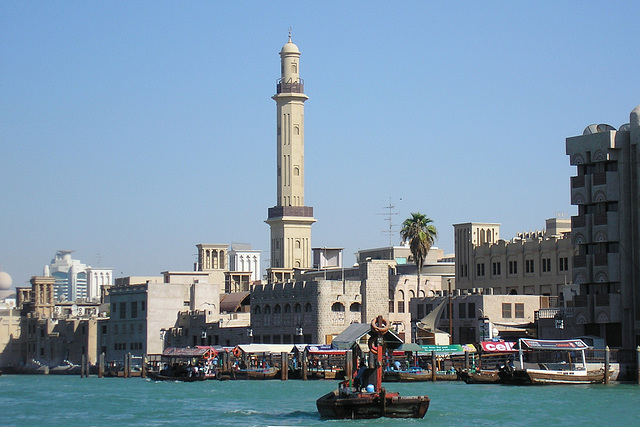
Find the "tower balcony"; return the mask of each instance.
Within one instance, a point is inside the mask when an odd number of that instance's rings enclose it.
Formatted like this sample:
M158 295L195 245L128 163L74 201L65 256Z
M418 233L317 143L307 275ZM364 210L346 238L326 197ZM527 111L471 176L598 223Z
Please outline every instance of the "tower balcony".
M297 217L313 217L313 207L303 206L276 206L268 209L268 218L277 218L286 216Z
M304 93L304 80L299 78L297 82L285 82L279 79L277 83L277 94L284 93Z

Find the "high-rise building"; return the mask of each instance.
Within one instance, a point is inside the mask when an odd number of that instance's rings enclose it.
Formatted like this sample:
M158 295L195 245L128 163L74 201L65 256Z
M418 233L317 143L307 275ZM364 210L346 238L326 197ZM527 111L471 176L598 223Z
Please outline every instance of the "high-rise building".
M59 250L50 264L44 267L44 276L51 276L55 277L54 294L55 301L75 301L78 299L86 299L88 295L87 288L87 280L86 265L77 260L72 259L71 254L75 251L67 250Z
M580 286L580 295L576 296L574 317L576 325L583 325L585 335L597 335L605 338L609 346L621 346L628 349L633 349L640 344L640 204L639 184L640 176L640 105L630 113L630 123L622 125L617 131L611 125L589 125L580 136L566 138L566 154L570 156L570 164L576 166L577 175L571 178L571 204L578 206L578 214L572 218L572 239L578 250L573 262L573 282Z
M313 217L313 207L305 206L304 197L304 103L308 98L304 93L304 83L300 76L300 51L292 41L289 33L289 40L280 51L281 65L281 77L277 84L277 93L272 97L277 103L277 204L268 210L268 217L266 221L270 227L271 240L270 244L271 262L268 272L268 280L272 282L281 282L293 277L293 269L306 269L312 267L311 250L311 225L316 221Z

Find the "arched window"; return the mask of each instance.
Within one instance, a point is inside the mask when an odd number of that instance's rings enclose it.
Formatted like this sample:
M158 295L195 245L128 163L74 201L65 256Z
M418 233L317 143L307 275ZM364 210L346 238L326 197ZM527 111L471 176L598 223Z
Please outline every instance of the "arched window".
M335 312L343 312L345 311L345 307L342 303L338 302L335 302L332 306L332 311Z
M305 308L305 312L309 313L312 312L312 307L311 303L306 303Z
M282 310L280 305L278 304L276 304L274 308L274 314L280 314Z
M259 315L261 314L261 311L260 306L255 306L254 310L254 314Z
M361 311L361 307L360 303L356 302L355 302L350 305L350 312L359 312Z
M264 312L266 314L271 314L271 309L269 305L265 305Z
M301 313L302 309L301 311L301 305L300 303L296 303L294 306L294 312L297 313Z
M284 307L284 313L291 313L291 305L287 303Z

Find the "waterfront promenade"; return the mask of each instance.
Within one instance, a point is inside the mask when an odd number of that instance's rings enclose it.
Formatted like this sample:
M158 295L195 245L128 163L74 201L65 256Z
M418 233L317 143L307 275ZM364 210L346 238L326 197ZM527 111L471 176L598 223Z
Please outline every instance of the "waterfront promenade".
M349 421L326 421L319 418L315 405L316 399L337 385L337 381L207 381L195 383L160 382L137 378L132 379L62 376L2 375L0 379L0 398L3 403L4 414L0 423L4 426L128 425L134 426L192 424L204 423L223 426L253 425L257 426L278 425L310 426L315 425L407 425L449 426L467 424L478 426L535 425L588 425L637 424L637 409L640 405L640 386L630 384L579 386L561 386L519 387L499 385L467 385L461 382L395 383L392 388L405 395L429 394L432 405L423 420L395 420L389 419Z

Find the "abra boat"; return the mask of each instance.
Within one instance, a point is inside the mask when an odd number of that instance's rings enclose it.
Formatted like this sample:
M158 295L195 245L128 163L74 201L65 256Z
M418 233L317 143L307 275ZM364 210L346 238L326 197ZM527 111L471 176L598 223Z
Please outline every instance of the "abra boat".
M216 373L217 351L212 347L201 346L197 347L178 348L174 347L167 348L162 354L161 363L165 367L158 370L150 369L146 375L151 379L157 381L175 381L190 382L201 381L209 379L215 379Z
M403 397L395 392L389 392L381 387L383 374L382 365L385 346L385 334L392 334L388 331L389 323L381 315L372 321L371 328L368 333L374 338L374 343L369 345L371 353L376 355L376 362L367 369L362 369L361 379L354 385L350 378L341 383L339 388L319 398L316 403L317 408L321 416L325 418L344 419L367 419L383 417L398 418L423 418L428 410L430 400L428 396L411 396Z
M467 384L490 384L499 383L500 381L499 370L477 370L473 371L469 370L463 370L458 373L459 378Z
M563 340L537 340L521 338L518 343L519 351L518 366L508 363L500 369L499 374L502 383L520 385L545 384L591 384L604 382L604 369L589 371L587 367L584 351L588 347L581 339Z

